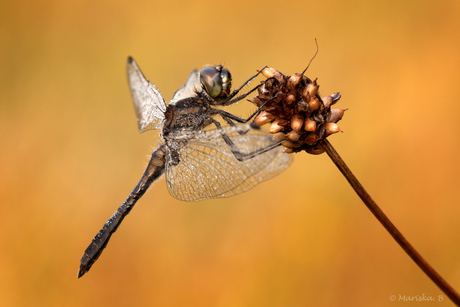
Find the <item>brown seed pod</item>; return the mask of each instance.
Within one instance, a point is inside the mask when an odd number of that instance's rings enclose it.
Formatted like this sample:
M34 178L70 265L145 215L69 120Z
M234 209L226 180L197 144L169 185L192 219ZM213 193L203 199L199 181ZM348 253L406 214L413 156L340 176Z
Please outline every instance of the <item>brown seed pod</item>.
M275 104L277 104L281 102L285 99L286 95L285 93L281 92L277 92L274 96L273 100L272 98L272 103Z
M312 147L309 147L304 150L309 153L314 155L318 155L323 153L326 151L320 146L316 146Z
M265 125L267 123L271 122L275 117L274 115L267 112L267 111L263 111L255 118L254 123L258 125L259 126Z
M261 86L258 87L257 92L258 90L258 95L256 96L259 100L264 102L271 98L272 98L271 93L267 90L266 83L262 83Z
M273 68L269 67L265 67L261 72L261 74L267 78L271 78L278 74L280 74L280 72Z
M291 131L290 132L286 134L286 138L289 140L294 141L298 141L300 137L300 134L297 132L293 130Z
M335 123L336 123L343 117L344 113L347 109L331 109L330 115L329 117L329 121Z
M280 72L273 68L267 67L268 68L264 68L261 72L266 78L274 78L279 82L284 82L284 75L280 73Z
M302 100L300 100L299 102L298 100L297 107L297 111L300 112L307 112L309 109L309 107L307 103Z
M275 119L271 124L269 128L269 132L272 133L276 133L282 130L284 127L288 122L287 120L281 119Z
M288 94L285 99L286 104L290 105L290 104L294 103L296 99L295 97L296 96L292 94Z
M307 118L306 120L305 118L304 129L306 131L311 132L316 130L316 122L313 120L309 118Z
M341 97L340 93L338 92L336 93L335 93L331 95L332 99L332 101L331 106L338 102L338 101Z
M309 134L308 134L304 140L307 145L311 145L315 144L318 140L319 138L317 134L311 133Z
M309 97L315 97L318 92L318 90L319 86L317 84L315 79L313 82L308 84L305 88L303 93L305 97L306 93L307 93L311 96Z
M273 137L273 140L277 141L281 140L286 139L286 134L282 132L280 132L276 133Z
M308 92L304 91L302 95L302 100L307 103L310 102L311 98L310 94Z
M299 74L295 74L290 77L289 78L287 82L287 87L288 91L293 91L295 88L300 82L302 78L303 77Z
M327 97L323 97L322 100L325 107L328 108L330 107L333 101L332 96L325 96Z
M311 98L311 99L309 103L309 106L311 111L314 111L318 109L320 105L320 103L316 97L315 97Z
M296 148L300 147L305 143L302 141L292 141L284 140L286 141L282 141L281 144L282 145L285 147L290 148Z
M328 122L330 123L326 123L325 128L326 134L328 135L336 133L341 131L339 127L336 123Z
M291 128L296 131L300 131L300 130L302 127L304 122L304 118L302 115L298 114L294 114L291 119Z

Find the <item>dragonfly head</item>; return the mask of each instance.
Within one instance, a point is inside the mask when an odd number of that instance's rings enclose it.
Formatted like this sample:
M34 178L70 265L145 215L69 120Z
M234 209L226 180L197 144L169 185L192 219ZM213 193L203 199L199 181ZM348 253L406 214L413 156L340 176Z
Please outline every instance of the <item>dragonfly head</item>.
M231 79L231 73L227 70L221 65L213 67L207 67L203 68L200 72L200 79L202 87L207 94L212 98L217 100L221 100L227 98L230 94L232 77Z

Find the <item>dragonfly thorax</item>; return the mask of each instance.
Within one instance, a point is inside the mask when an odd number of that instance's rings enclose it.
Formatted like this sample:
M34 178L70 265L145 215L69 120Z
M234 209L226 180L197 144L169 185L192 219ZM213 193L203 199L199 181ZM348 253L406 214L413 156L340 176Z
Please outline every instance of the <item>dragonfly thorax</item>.
M167 136L171 131L186 130L192 131L201 129L210 124L210 117L209 110L210 112L209 101L204 97L201 98L197 97L189 98L181 100L174 104L167 105L165 116L165 120L163 128L163 135Z

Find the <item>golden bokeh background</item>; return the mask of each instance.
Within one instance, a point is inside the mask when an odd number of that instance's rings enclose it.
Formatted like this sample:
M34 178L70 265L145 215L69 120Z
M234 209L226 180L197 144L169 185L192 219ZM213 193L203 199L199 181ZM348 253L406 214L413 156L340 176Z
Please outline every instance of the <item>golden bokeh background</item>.
M2 306L397 306L420 306L420 302L390 302L389 296L438 296L443 294L406 255L360 201L327 156L296 155L294 164L283 174L243 194L232 198L189 203L177 201L168 194L164 179L155 183L118 230L104 253L88 274L77 280L80 257L90 241L139 180L158 135L157 131L139 135L125 75L126 56L133 55L148 78L160 88L168 100L194 68L221 63L231 68L236 86L267 64L289 75L303 70L316 50L315 37L319 44L319 53L306 74L318 80L322 96L338 91L343 95L338 107L349 108L340 125L344 132L329 139L384 211L408 239L453 287L460 290L460 161L459 81L460 73L460 1L442 1L222 1L17 1L1 1L0 20L0 200L0 300ZM242 116L255 108L240 102ZM453 305L444 295L444 300L430 305Z

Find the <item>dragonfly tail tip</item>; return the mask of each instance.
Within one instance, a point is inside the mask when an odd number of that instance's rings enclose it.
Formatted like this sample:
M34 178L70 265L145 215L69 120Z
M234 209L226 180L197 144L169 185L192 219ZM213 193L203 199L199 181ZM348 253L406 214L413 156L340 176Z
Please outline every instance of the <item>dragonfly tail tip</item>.
M78 278L80 278L88 271L84 269L85 268L80 267L78 274Z

